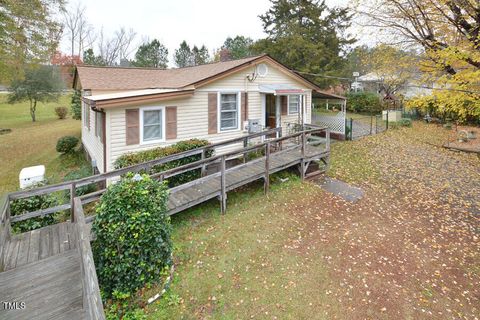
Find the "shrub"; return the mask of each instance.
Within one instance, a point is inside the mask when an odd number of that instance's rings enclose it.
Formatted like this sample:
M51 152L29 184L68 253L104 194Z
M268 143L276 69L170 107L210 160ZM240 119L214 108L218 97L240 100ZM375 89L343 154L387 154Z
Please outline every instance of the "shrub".
M57 198L52 194L46 194L44 195L38 195L26 198L14 200L11 203L11 215L14 216L43 209L45 209L56 206L58 202ZM52 213L43 217L37 217L18 222L12 223L12 228L14 232L24 232L40 228L54 223L56 221ZM39 187L44 185L44 183L39 183L28 188L31 189Z
M72 118L76 120L80 120L81 118L81 94L80 90L75 90L73 96L72 94L71 103L71 108Z
M207 140L193 139L182 141L167 147L157 148L134 153L129 153L121 156L114 162L114 167L118 169L152 160L162 158L171 155L190 150L205 146L209 144ZM155 166L147 173L151 174L180 166L189 163L197 161L201 159L201 155L199 154L169 162L165 164ZM197 179L200 175L200 170L193 170L188 172L169 178L169 186L175 186ZM209 151L206 156L209 157L212 155L213 151Z
M60 106L62 107L57 107L53 110L55 110L55 113L59 119L65 119L68 113L68 109L66 107Z
M403 118L399 121L399 125L405 127L410 127L412 126L412 122L411 119L407 118Z
M65 175L64 180L64 181L68 181L75 180L87 177L92 175L92 169L90 166L86 165L76 170L72 171ZM90 184L76 188L76 196L81 196L90 193L95 192L98 188L97 189L97 184L93 183L94 184ZM65 192L69 198L70 192L70 191Z
M92 228L97 237L93 245L93 250L99 279L104 295L108 298L115 296L130 296L145 286L159 281L162 271L171 264L172 243L170 237L171 230L170 219L166 214L168 197L168 190L165 184L152 179L148 176L129 173L117 183L110 185L102 197L96 209L97 215Z
M57 141L56 150L58 152L65 154L73 152L75 148L79 142L79 138L72 136L65 136L63 137L62 137Z
M347 94L347 110L354 112L376 114L382 111L382 106L379 97L375 93L367 92L352 92Z

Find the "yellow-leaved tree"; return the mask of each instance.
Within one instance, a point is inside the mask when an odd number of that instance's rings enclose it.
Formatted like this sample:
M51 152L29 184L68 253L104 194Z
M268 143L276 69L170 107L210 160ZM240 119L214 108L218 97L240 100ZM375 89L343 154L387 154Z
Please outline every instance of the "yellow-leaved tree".
M380 28L387 42L401 46L407 46L412 45L423 49L426 59L419 60L419 67L424 75L424 83L433 83L431 95L418 97L409 101L409 106L421 108L433 112L457 118L462 121L478 121L480 117L480 1L474 0L360 0L359 11L368 21L368 25Z

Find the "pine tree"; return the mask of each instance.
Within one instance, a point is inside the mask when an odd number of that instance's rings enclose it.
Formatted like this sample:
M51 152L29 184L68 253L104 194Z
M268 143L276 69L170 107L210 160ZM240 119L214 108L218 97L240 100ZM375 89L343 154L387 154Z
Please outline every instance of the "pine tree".
M252 48L258 53L267 53L288 66L298 71L328 75L337 75L343 67L345 60L342 55L347 45L353 43L354 39L342 36L349 26L351 19L348 9L328 8L324 1L310 0L271 0L272 6L266 13L260 16L267 38L257 41ZM333 80L320 77L309 77L318 84L325 86L332 84Z
M208 51L208 49L204 46L206 45L202 45L202 46L200 49L196 46L193 47L192 52L193 59L194 63L194 65L199 65L204 64L209 62L210 58Z
M186 41L183 41L180 45L179 49L176 49L174 55L174 60L177 67L183 67L199 65L207 63L210 61L209 53L207 48L203 44L199 49L196 45L192 48L188 45Z
M225 41L221 49L228 50L230 59L239 59L247 57L252 55L251 48L253 41L251 38L238 35L234 38L228 37Z
M135 55L135 60L133 63L134 66L141 67L148 67L159 68L163 69L167 68L168 60L168 49L156 39L155 39L150 42L142 44L138 49Z
M174 60L177 67L182 68L180 67L185 67L193 65L192 52L190 47L185 40L180 45L179 49L176 49L174 55Z

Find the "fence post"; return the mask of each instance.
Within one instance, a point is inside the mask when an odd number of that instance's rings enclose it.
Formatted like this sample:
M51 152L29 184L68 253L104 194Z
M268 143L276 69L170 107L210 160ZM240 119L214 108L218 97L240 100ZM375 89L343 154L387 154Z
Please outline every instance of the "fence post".
M203 164L201 168L201 177L204 177L206 174L206 164ZM206 157L206 149L203 149L201 155L201 160L204 160Z
M349 125L350 130L349 135L349 139L346 140L353 140L353 118L350 118L350 127Z
M386 113L386 130L388 130L389 124L389 110L387 110Z
M72 223L75 222L74 211L74 200L76 193L76 186L75 182L72 182L70 186L70 195L71 217L71 221Z
M225 174L226 161L225 156L222 156L221 161L221 177L220 182L221 186L221 193L220 197L221 207L221 214L225 214L226 212L226 202L227 198L226 191L226 183Z
M370 119L371 120L370 127L370 135L372 135L373 131L373 116L371 116Z
M329 152L330 150L330 128L327 127L326 130L326 151Z
M267 142L266 146L265 144L265 157L266 155L265 162L265 168L264 187L264 193L266 194L268 193L269 185L269 166L270 148L270 142Z

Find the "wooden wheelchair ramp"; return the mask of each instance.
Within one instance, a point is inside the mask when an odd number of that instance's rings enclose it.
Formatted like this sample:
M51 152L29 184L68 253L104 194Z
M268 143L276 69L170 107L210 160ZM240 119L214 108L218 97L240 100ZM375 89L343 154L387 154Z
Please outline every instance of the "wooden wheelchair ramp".
M217 172L177 187L170 189L168 208L168 213L171 215L213 198L226 199L226 192L230 191L256 180L263 179L265 183L265 190L268 190L268 175L295 166L299 166L306 159L310 159L310 161L319 161L328 157L328 151L321 147L307 146L302 157L302 152L299 146L294 146L282 151L273 152L268 156L263 156L257 159ZM306 171L308 165L307 163L306 168L300 169ZM222 211L226 209L222 205Z

